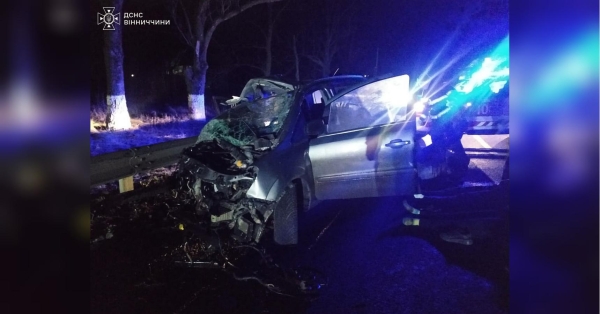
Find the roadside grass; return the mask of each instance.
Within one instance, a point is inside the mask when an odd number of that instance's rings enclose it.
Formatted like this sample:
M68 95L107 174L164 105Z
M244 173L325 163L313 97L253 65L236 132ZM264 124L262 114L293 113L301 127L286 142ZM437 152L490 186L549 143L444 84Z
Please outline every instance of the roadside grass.
M189 137L197 136L206 122L190 119L183 110L175 110L170 108L166 113L153 111L149 113L137 114L131 114L132 129L121 131L108 131L105 127L106 112L98 108L93 108L90 112L90 155L94 156L112 152L184 138Z
M105 126L106 112L101 108L91 108L90 113L90 155L95 156L108 153L184 138L198 136L206 121L198 121L189 118L186 107L175 108L169 107L163 112L152 111L140 113L134 108L130 108L130 114L132 126L131 130L117 131L108 131ZM175 170L176 166L169 166L139 173L133 176L135 189L147 187L164 182ZM91 187L91 195L99 196L119 193L118 181L115 181ZM209 110L207 120L217 114Z

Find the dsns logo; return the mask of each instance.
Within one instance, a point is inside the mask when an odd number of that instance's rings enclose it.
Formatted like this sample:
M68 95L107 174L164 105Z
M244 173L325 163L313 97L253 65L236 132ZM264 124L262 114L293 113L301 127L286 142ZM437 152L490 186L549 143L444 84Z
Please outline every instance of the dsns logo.
M104 26L103 30L114 30L115 28L116 27L112 24L119 24L120 26L120 13L115 13L115 8L113 7L103 7L104 13L105 14L98 13L97 16L97 25L104 24Z

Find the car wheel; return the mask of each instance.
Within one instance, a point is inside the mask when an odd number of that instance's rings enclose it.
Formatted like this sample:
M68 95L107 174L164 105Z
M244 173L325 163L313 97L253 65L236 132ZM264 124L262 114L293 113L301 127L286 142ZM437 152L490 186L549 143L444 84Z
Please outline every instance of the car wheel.
M298 243L298 201L297 188L295 184L289 184L281 197L275 205L273 214L274 220L274 239L277 244L282 245L292 245Z

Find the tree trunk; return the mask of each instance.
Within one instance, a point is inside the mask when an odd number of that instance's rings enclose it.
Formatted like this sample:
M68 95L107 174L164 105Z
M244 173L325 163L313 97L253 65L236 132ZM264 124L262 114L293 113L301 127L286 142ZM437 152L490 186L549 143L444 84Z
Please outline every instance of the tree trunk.
M272 46L273 30L275 25L275 21L273 19L273 14L272 3L268 3L268 27L267 29L265 46L266 54L264 69L264 76L271 76L272 64Z
M109 130L130 129L131 124L125 96L125 91L123 67L122 30L122 25L116 25L113 30L107 30L103 31L104 35L104 52L107 83L107 93L106 100L107 106L106 125ZM122 4L122 0L116 0L112 2L117 13L121 13Z
M193 66L186 68L186 73L185 73L187 89L188 89L188 106L191 118L195 120L206 120L205 99L204 95L206 82L206 75L208 67L205 56L201 54L196 54Z
M220 9L216 9L217 12L212 11L211 1L201 1L197 2L197 9L193 28L188 22L188 29L190 32L190 37L182 33L188 44L194 48L193 66L186 68L185 74L188 93L188 106L190 110L191 117L196 120L206 120L205 103L205 99L204 95L208 65L206 60L209 44L217 26L254 6L265 3L281 1L282 0L253 0L242 3L238 1L226 1ZM230 5L236 9L224 8Z

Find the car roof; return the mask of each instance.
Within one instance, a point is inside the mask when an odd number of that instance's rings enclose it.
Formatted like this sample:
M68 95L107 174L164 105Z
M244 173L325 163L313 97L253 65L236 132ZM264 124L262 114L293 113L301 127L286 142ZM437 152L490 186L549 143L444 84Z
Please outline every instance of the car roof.
M250 80L266 80L288 84L293 85L299 87L304 87L309 85L318 84L329 82L348 80L352 79L357 80L364 80L368 79L361 75L341 75L337 76L334 76L316 79L317 80L307 80L297 81L288 77L277 76L273 76L255 77Z
M356 75L342 75L340 76L336 76L323 78L311 81L306 82L300 86L305 89L310 89L315 86L331 84L337 82L350 81L354 81L352 85L357 84L363 82L367 80L364 76Z
M338 80L355 79L366 79L364 76L360 75L342 75L338 76L334 76L322 78L306 82L309 83L316 83L334 81Z

